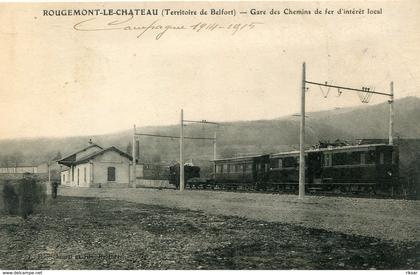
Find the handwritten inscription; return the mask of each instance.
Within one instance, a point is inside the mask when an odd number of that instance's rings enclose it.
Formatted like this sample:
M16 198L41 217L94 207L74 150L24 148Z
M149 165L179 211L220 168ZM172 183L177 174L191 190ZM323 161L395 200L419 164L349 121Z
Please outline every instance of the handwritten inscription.
M136 32L137 38L140 38L147 33L151 33L157 41L169 32L180 31L204 32L225 31L231 35L234 35L240 32L250 31L254 29L259 25L264 24L260 22L240 23L233 23L225 24L202 22L198 22L190 24L182 24L178 25L168 24L164 24L158 19L146 24L138 24L133 21L133 16L127 19L123 19L108 21L103 21L96 17L78 22L73 26L73 30L80 31L131 31Z

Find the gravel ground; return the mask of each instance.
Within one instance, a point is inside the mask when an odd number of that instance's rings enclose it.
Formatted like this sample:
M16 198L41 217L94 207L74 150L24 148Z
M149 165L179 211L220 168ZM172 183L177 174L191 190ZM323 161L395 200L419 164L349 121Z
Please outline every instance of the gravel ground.
M303 226L308 228L321 229L348 234L357 235L395 241L420 241L420 201L414 201L379 199L328 197L309 196L300 201L295 195L287 195L252 193L242 193L215 191L209 191L187 190L181 193L175 190L139 189L129 188L125 189L61 188L58 193L65 196L98 197L116 199L180 209L198 210L210 214L242 217L267 222L279 222Z
M50 200L25 221L17 217L8 217L0 210L0 269L365 269L420 269L420 242L399 242L333 232L285 223L258 221L237 217L232 217L210 214L206 211L194 211L99 198L64 197L60 196L55 200Z

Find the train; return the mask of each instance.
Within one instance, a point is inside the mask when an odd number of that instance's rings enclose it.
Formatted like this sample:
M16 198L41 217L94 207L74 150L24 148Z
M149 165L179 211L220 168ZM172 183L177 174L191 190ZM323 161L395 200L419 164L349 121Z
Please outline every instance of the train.
M188 183L192 179L200 179L200 167L192 165L184 165L184 182ZM180 184L179 182L180 178L179 174L180 172L180 167L179 163L169 167L169 182L173 185L178 189Z
M305 151L305 187L308 192L323 191L330 191L338 193L349 192L386 193L398 192L397 187L393 185L394 179L398 177L397 160L393 146L382 144L348 146L314 149ZM221 159L215 161L215 184L233 189L241 188L261 190L294 191L298 190L299 176L299 151L294 151L273 154L231 159Z
M342 143L320 143L312 148L305 151L305 188L307 193L354 194L360 194L420 199L420 139L410 139L398 140L392 145L387 144L384 140L370 140L364 139L353 145ZM211 178L200 178L198 174L186 178L186 187L234 190L252 190L273 191L295 193L298 191L299 179L299 151L292 151L278 153L219 159L213 161L214 172Z

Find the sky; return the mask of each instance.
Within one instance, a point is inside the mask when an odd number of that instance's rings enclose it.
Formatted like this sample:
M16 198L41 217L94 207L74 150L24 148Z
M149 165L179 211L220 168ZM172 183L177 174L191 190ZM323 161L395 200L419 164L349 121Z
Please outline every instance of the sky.
M225 121L271 119L299 112L302 71L302 62L306 62L307 80L359 88L365 86L380 92L389 92L390 81L394 81L396 99L408 96L420 96L420 73L419 62L420 34L417 30L420 22L417 12L420 7L419 1L353 2L326 2L206 3L113 3L100 4L78 3L52 4L46 3L14 4L0 3L0 139L28 137L58 137L110 133L131 128L134 123L138 126L179 124L181 107L187 120ZM157 20L157 24L177 26L203 23L220 25L241 24L245 28L235 34L225 29L211 31L169 30L156 40L157 31L149 30L139 37L140 31L113 30L103 31L78 31L72 26L85 20L93 20L82 24L83 30L110 26L110 22L117 20L128 20L130 16L43 16L43 10L62 9L85 9L89 8L133 8L186 10L219 9L244 11L248 14L233 16L136 16L123 26L146 26ZM362 105L356 92L349 92L338 96L337 90L331 89L325 99L319 87L308 85L306 111L324 110ZM309 10L367 9L382 9L382 15L249 15L252 8L260 10ZM374 96L369 104L384 102L386 97ZM258 23L251 30L248 24Z

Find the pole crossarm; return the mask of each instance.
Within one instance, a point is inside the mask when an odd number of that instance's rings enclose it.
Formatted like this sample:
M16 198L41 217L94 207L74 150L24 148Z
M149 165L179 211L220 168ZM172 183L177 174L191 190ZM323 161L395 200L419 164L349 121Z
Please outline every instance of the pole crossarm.
M195 121L197 120L183 120L183 122L194 123L204 124L208 124L219 125L219 123L209 121L205 120L197 121L199 120Z
M341 90L345 90L361 92L369 93L373 94L377 94L386 96L393 97L393 95L391 94L379 92L367 90L354 88L341 86L327 84L323 83L319 83L310 81L305 81L305 83L310 84L327 87L340 89Z
M156 137L169 138L173 138L177 139L181 138L178 136L164 135L150 134L136 133L133 135L140 136L145 136ZM182 137L185 139L202 140L215 140L215 138L207 137Z

